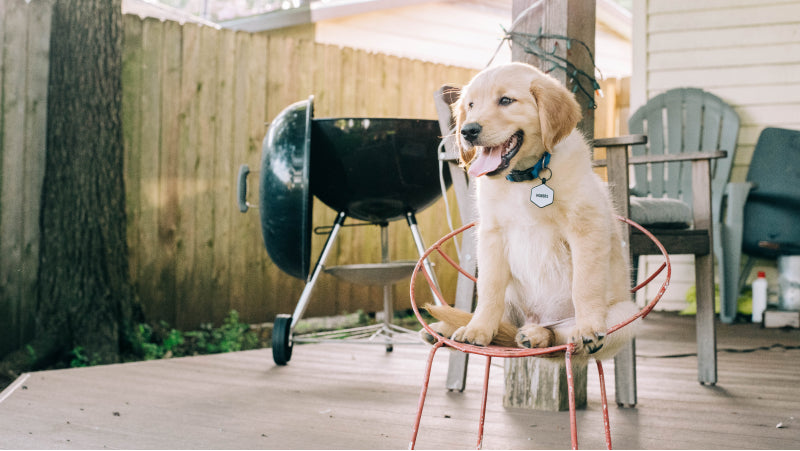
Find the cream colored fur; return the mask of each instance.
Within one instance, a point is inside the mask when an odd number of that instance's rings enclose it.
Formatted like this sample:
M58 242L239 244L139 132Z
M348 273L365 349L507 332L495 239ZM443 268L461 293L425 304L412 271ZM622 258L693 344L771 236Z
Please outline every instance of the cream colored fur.
M592 170L589 147L575 127L581 116L579 107L572 94L553 78L526 64L513 63L483 70L462 90L460 99L454 104L459 151L465 167L482 148L500 145L521 130L524 140L507 168L477 178L478 236L478 300L474 316L448 307L431 307L430 312L442 322L431 325L435 330L458 341L481 345L496 344L541 347L574 342L579 353L601 359L612 357L633 335L633 324L607 337L606 330L637 312L636 306L630 301L628 251L623 242L620 222L616 219L605 184ZM541 209L530 201L531 188L542 183L541 179L512 183L504 178L511 170L532 167L546 151L551 153L550 170L543 173L554 192L554 203ZM471 143L460 133L464 124L480 124L480 134Z

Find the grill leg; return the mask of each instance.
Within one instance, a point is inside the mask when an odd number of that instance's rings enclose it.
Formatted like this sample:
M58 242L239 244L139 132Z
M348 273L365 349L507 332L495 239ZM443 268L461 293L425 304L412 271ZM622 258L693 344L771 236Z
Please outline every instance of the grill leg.
M421 256L425 253L426 249L419 230L415 216L412 212L408 211L406 214L407 221L409 226L419 254ZM434 285L439 289L438 283L429 261L427 258L423 263L426 270L430 275ZM437 306L442 304L434 292L433 297L434 302ZM433 294L433 287L430 288Z
M343 212L339 212L332 229L318 260L302 292L297 305L293 313L291 327L293 329L304 314L309 302L311 294L318 278L324 266L325 262L339 232L346 218L346 214Z
M391 290L392 286L388 284L383 286L383 295L384 317L383 325L386 338L386 352L393 352L392 333L391 324L393 317L393 302ZM389 242L388 223L380 225L381 229L381 259L382 263L389 263Z

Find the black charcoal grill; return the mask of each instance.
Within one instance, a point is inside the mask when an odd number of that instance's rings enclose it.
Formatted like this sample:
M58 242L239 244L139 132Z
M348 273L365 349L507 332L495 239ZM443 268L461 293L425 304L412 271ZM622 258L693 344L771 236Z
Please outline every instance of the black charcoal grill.
M322 270L351 282L384 286L384 322L380 325L351 331L351 337L373 341L379 334L384 336L387 351L391 351L395 336L408 331L391 324L392 312L391 285L410 276L416 261L388 262L388 222L406 219L420 255L425 249L414 214L432 204L441 194L440 175L437 152L441 134L437 120L383 118L313 118L313 97L286 107L272 122L263 143L258 202L264 244L271 259L281 270L294 277L307 280L293 315L280 314L275 318L272 341L273 357L277 364L286 364L291 357L293 342L318 341L326 336L302 337L293 336L294 327L305 312L312 290ZM379 225L381 230L381 263L334 266L326 269L325 262L340 230L348 217L370 224ZM312 196L317 196L323 203L338 212L324 247L315 265L311 271ZM246 201L248 166L240 167L238 182L238 199L240 210L245 213L251 205ZM444 173L444 183L449 186L449 174Z

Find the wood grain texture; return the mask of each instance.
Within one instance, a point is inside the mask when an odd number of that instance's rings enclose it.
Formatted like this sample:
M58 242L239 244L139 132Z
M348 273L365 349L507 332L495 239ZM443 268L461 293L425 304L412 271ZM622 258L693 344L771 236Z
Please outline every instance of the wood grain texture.
M0 432L4 447L15 449L107 448L213 449L405 449L409 443L428 346L396 346L394 353L386 354L381 346L323 344L296 346L291 363L281 368L274 365L268 350L34 373L0 404ZM644 321L637 341L639 389L639 405L634 409L610 408L612 440L617 449L797 449L800 445L797 429L797 406L800 401L796 375L800 372L800 350L773 349L750 352L724 352L720 354L720 381L716 387L702 386L696 382L693 318L654 312ZM432 377L418 439L418 449L471 449L476 443L484 358L473 359L463 394L444 390L448 352L440 352L434 361ZM567 449L570 443L568 413L524 410L502 407L503 372L500 358L492 364L485 429L484 449ZM799 335L779 330L766 330L751 324L719 325L720 348L747 349L779 343L800 347ZM580 448L604 449L598 379L594 365L588 366L587 407L577 413ZM613 394L614 372L609 362L605 371L610 398Z

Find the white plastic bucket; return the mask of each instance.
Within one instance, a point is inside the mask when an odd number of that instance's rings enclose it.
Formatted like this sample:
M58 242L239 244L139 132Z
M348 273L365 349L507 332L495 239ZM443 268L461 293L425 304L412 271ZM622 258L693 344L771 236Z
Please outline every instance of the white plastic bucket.
M780 301L779 305L781 310L800 310L800 255L795 255L791 256L782 256L778 258L779 285L780 287Z

